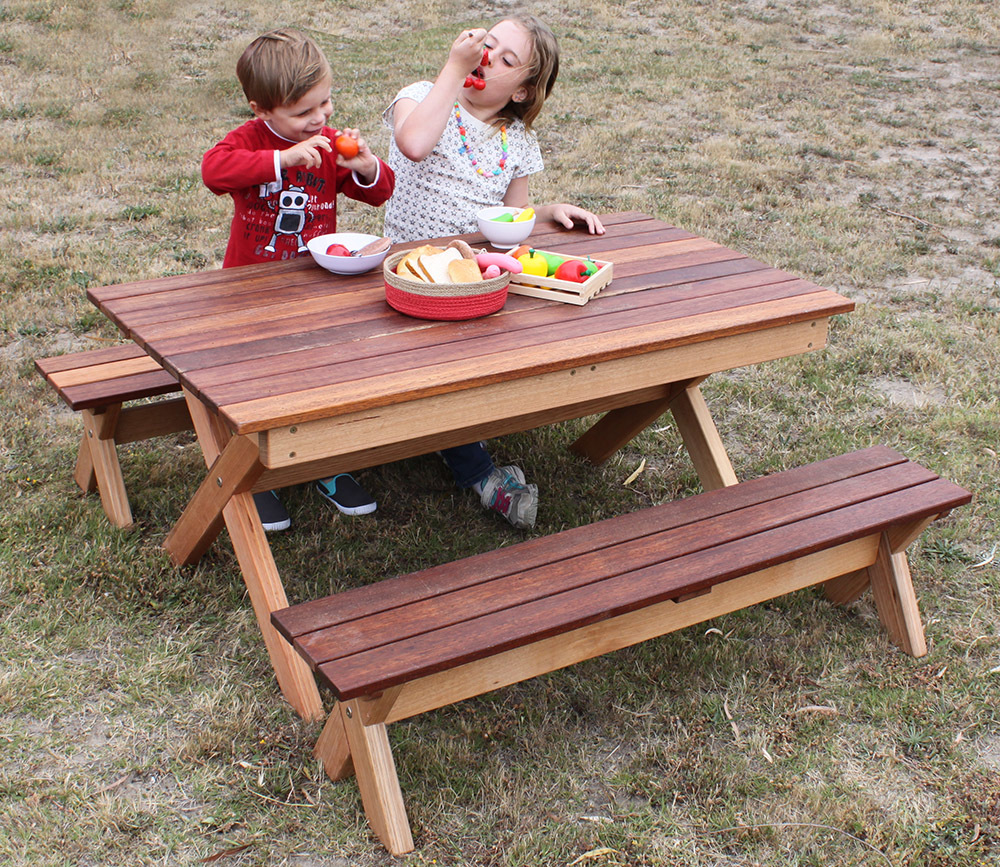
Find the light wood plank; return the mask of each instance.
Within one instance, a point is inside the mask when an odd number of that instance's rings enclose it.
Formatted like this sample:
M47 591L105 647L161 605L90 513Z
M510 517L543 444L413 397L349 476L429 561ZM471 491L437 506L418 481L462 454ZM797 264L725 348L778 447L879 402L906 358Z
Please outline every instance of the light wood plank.
M133 526L133 518L113 437L115 425L120 411L120 404L100 413L85 409L81 414L88 447L88 458L94 475L104 511L112 524L123 529ZM82 472L79 463L80 459L78 454L78 472Z
M700 389L695 385L681 392L671 403L670 407L687 450L704 489L713 490L737 484L738 480L725 448Z
M885 533L881 535L876 559L868 571L879 617L887 631L892 642L909 655L920 658L927 653L924 631L905 553L892 553L891 545Z
M384 722L365 726L358 700L338 704L338 706L349 743L357 780L366 816L376 835L390 853L397 856L413 850L414 846L395 766Z
M703 376L711 373L810 351L820 345L826 328L824 323L795 323L761 332L721 338L706 343L690 344L639 356L478 387L472 395L462 391L278 427L260 434L261 460L269 470L388 444L406 442L406 431L418 431L425 437L468 428L471 418L483 427L504 422L513 408L520 413L545 412L553 414L561 407L571 407L588 400L592 406L601 398L616 400L626 382L630 391ZM223 414L239 429L229 407Z

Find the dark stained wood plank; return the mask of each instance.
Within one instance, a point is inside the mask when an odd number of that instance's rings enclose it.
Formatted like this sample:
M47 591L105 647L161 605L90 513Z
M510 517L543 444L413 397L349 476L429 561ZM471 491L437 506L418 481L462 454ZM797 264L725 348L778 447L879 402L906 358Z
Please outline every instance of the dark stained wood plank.
M820 488L845 479L870 478L877 472L884 481L894 485L897 479L885 471L906 466L907 459L889 447L877 446L739 483L733 487L707 492L547 536L527 540L517 545L517 558L511 558L509 546L382 581L290 607L272 616L276 626L288 640L326 625L332 625L405 605L433 594L443 594L461 588L536 567L555 560L587 554L620 541L641 539L651 534L733 513L768 501Z
M84 368L91 368L104 364L141 357L145 355L144 351L133 343L124 344L36 359L35 366L44 377L56 373Z
M635 572L616 576L600 583L537 600L385 645L319 666L318 671L342 698L370 694L411 679L485 657L692 592L858 538L876 534L902 520L911 520L968 502L969 493L940 478L924 486L863 503L687 555Z
M672 560L791 525L807 522L816 516L843 511L840 531L852 539L869 533L869 522L852 524L849 516L857 514L856 505L889 497L899 491L936 481L934 474L917 465L909 464L888 473L896 482L884 486L879 473L849 479L783 497L715 517L665 529L642 537L617 541L598 550L570 557L561 556L539 566L444 594L438 594L398 609L378 613L298 637L296 645L308 659L326 662L506 609L601 583L617 576L661 567ZM788 550L773 545L760 554L760 569L795 556L808 541L798 536L788 536ZM691 586L682 588L683 593L698 592L715 583L711 576L694 574L689 579ZM642 596L647 590L638 582L633 591Z
M396 373L403 388L408 379L423 380L423 369L465 360L485 371L484 358L511 353L541 355L549 343L606 335L616 343L625 329L647 325L652 318L661 323L674 322L687 317L737 309L740 303L748 306L799 296L799 285L792 281L771 287L758 287L702 297L680 298L652 316L643 302L653 305L657 296L647 292L640 300L622 296L607 299L599 311L554 321L546 309L519 317L517 330L504 329L502 321L483 320L480 327L452 331L456 339L440 340L437 331L419 330L281 354L260 360L251 357L205 370L192 371L188 377L191 387L220 405L240 401L295 392L304 388Z
M840 296L822 292L806 297L798 296L743 307L737 320L729 309L693 315L672 322L649 322L617 333L604 332L588 337L571 337L532 348L530 357L507 352L477 357L476 364L463 360L426 366L402 379L397 372L336 383L297 384L299 390L241 401L238 388L232 403L216 400L211 390L201 391L202 399L219 410L240 434L290 425L358 410L364 410L479 386L536 376L586 365L592 365L731 335L754 332L797 321L811 321L838 311ZM249 385L262 391L281 386L277 383Z
M79 385L70 386L60 390L60 394L72 410L92 409L180 391L180 383L169 373L163 369L154 371Z

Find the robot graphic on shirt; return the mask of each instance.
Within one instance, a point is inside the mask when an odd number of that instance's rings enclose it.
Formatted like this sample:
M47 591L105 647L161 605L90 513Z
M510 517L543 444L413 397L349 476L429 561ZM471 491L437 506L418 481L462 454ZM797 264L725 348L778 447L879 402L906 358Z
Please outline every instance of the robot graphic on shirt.
M269 242L264 249L270 252L275 252L275 246L279 235L294 235L298 244L297 252L301 253L307 250L301 235L308 218L306 207L310 198L303 187L291 186L286 190L275 190L272 184L262 185L262 195L266 189L267 193L278 192L277 212L273 227L274 231ZM274 202L269 200L268 207L274 209Z

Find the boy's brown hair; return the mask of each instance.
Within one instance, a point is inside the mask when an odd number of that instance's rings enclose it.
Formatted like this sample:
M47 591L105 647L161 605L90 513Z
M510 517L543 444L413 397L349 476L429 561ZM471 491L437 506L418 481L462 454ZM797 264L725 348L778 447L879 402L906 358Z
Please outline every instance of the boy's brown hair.
M527 93L526 98L519 102L510 101L500 114L510 119L519 118L524 122L526 128L530 130L533 122L539 114L546 99L550 95L557 77L559 68L559 50L557 40L551 29L535 16L526 15L507 18L528 31L532 44L532 54L527 78L524 83Z
M328 62L318 45L309 37L297 30L285 28L263 34L250 43L237 62L236 72L247 99L266 112L278 107L295 103L311 89L324 80L332 80L332 73Z

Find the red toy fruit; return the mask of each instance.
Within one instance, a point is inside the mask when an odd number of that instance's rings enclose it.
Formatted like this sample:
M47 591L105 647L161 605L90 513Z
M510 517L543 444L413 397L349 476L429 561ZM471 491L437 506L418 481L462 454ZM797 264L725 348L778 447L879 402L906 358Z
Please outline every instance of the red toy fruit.
M586 274L588 267L586 263L578 259L568 259L559 265L554 274L555 278L570 282L581 283L585 282L587 278Z
M336 137L334 144L338 153L348 159L356 157L359 152L359 148L357 140L352 137L345 134L341 134Z
M326 255L333 256L350 256L351 254L349 249L342 244L334 243L329 245L326 251Z

